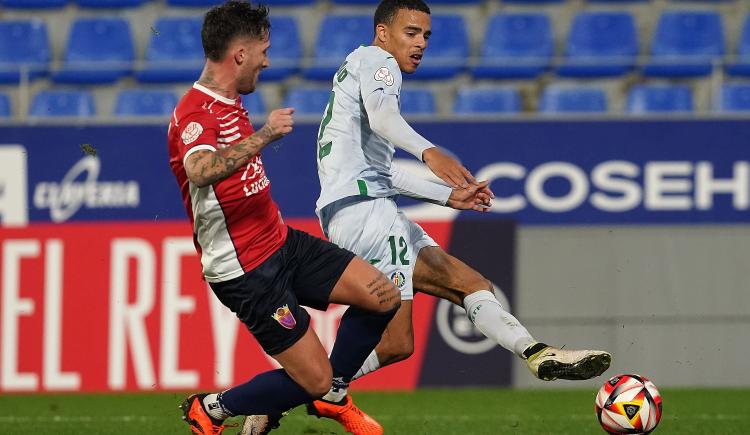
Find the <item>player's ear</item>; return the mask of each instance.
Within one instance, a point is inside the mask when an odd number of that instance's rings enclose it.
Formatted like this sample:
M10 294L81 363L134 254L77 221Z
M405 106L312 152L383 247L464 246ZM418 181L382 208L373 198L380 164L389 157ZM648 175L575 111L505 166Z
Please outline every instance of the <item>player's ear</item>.
M246 51L243 47L239 47L234 50L234 59L236 64L239 65L243 64L247 55Z
M388 29L386 25L381 23L376 26L375 31L375 35L376 39L380 41L382 43L386 43L388 38Z

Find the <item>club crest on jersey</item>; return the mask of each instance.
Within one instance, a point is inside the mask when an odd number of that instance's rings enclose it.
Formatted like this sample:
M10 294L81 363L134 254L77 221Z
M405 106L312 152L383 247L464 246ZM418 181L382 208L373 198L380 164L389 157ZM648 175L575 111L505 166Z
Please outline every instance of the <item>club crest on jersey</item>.
M284 305L284 306L277 309L271 316L283 327L287 329L293 329L296 325L296 321L292 313L289 309L288 305Z
M376 71L374 77L375 80L384 82L388 86L392 86L394 83L394 78L393 76L387 67L382 67Z
M393 283L400 289L405 285L406 281L405 277L403 273L399 271L395 271L390 277Z
M190 122L182 132L181 138L185 145L187 145L193 142L198 139L198 137L202 134L203 130L202 125L196 122Z

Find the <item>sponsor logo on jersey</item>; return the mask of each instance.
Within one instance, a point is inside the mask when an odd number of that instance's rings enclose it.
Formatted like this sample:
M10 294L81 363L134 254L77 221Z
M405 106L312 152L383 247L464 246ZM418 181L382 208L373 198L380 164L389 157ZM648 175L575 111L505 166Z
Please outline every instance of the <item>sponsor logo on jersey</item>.
M399 271L395 271L390 277L393 283L400 289L405 285L406 281L405 277L403 273Z
M384 82L388 86L392 86L395 81L393 76L387 67L380 67L375 73L374 78L376 81L380 81Z
M183 131L181 137L185 145L187 145L193 142L198 139L198 137L203 133L203 128L201 124L197 122L190 122Z
M287 329L293 329L296 325L296 321L293 315L288 306L289 305L285 305L277 309L271 316L283 327Z
M64 222L74 215L82 207L93 209L100 208L137 208L140 204L140 187L138 182L134 180L124 181L98 182L98 178L101 170L101 162L97 157L87 156L77 162L67 173L60 182L39 182L34 189L33 200L34 206L39 209L49 209L51 221L58 223Z

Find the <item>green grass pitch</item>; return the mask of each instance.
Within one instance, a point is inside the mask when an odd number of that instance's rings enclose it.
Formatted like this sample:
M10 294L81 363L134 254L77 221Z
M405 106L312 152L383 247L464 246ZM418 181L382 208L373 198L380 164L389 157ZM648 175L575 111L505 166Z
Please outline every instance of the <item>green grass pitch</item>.
M605 434L596 421L594 410L594 391L571 390L559 391L492 389L422 390L414 392L356 393L354 397L359 405L383 424L386 434L567 434L572 435ZM178 406L185 395L176 393L90 394L0 395L0 434L33 434L77 435L82 434L189 434L188 426L181 421ZM664 404L664 416L654 434L709 435L750 434L750 413L746 410L750 399L750 389L725 390L715 389L665 389L662 393ZM282 426L273 434L342 434L335 422L307 416L301 406L282 420ZM230 428L225 434L236 434L239 428Z

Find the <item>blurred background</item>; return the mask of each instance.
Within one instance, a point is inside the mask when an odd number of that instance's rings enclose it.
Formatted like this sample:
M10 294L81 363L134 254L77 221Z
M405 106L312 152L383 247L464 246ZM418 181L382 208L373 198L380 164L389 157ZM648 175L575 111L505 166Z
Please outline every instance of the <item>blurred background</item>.
M610 349L615 357L610 374L633 371L650 377L660 386L747 386L750 333L750 2L743 0L475 0L432 0L432 37L420 70L403 82L402 112L425 137L453 152L480 179L490 179L497 197L491 212L480 216L402 200L401 205L448 250L473 265L497 284L499 296L539 339L558 346ZM0 256L2 267L0 391L115 391L216 389L240 381L274 364L212 295L201 280L184 209L166 161L166 128L175 103L199 76L204 61L199 28L211 0L0 0ZM320 235L313 207L319 191L315 166L315 137L335 72L351 49L372 42L374 2L365 0L268 0L272 18L271 67L261 74L259 91L242 98L256 127L273 108L293 105L300 121L293 134L263 152L274 196L289 224ZM573 383L540 383L506 352L485 341L457 307L419 295L415 312L416 350L413 358L360 380L358 388L382 390L438 386L571 387ZM331 346L341 309L313 314L313 323L326 346ZM398 163L417 174L430 176L417 162L399 153ZM598 387L603 378L576 385Z

